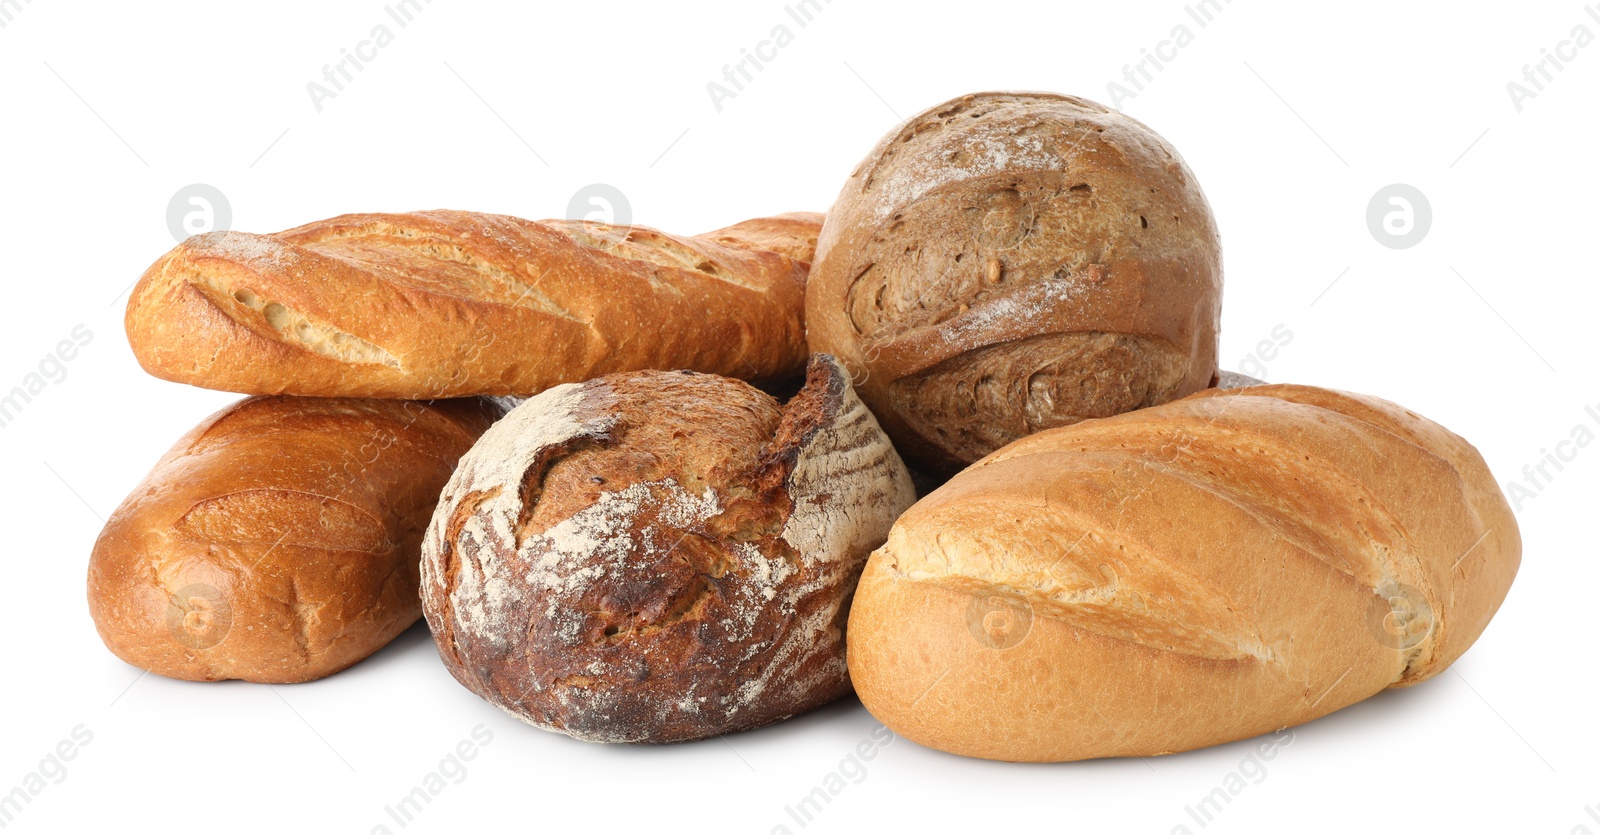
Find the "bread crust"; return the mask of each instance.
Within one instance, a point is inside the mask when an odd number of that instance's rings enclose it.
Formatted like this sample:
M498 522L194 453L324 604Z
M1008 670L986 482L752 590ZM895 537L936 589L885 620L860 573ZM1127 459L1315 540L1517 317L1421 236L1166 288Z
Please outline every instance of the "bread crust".
M689 372L634 372L551 389L520 406L473 447L444 491L424 545L423 606L446 666L463 685L512 715L543 728L598 742L676 742L753 728L820 706L849 692L843 635L848 600L867 554L881 542L895 516L915 499L904 466L832 357L814 357L805 388L781 410L775 399L740 381Z
M850 370L861 394L912 466L947 475L1011 441L1039 430L1166 402L1210 386L1215 376L1222 279L1220 240L1208 205L1192 172L1167 142L1136 120L1084 99L1041 93L979 93L931 107L883 138L847 181L824 224L807 292L808 338L813 350L837 354Z
M1038 433L991 454L906 512L865 568L849 621L849 663L857 691L869 710L898 733L938 749L990 759L1041 761L1164 754L1235 740L1310 721L1391 687L1409 686L1441 672L1474 642L1504 599L1521 559L1517 524L1484 461L1468 443L1427 419L1380 399L1303 386L1259 385L1204 392L1167 405Z
M111 516L93 548L88 572L88 602L96 626L107 647L126 662L168 677L200 681L232 679L289 684L331 675L372 654L419 618L418 563L422 532L455 462L503 410L484 399L433 402L252 396L217 412L179 440Z
M793 212L769 217L752 219L727 227L702 234L697 237L731 248L773 252L809 266L814 259L818 236L825 218L822 213L808 212Z
M133 289L124 319L129 340L144 370L162 379L242 393L430 399L474 395L528 395L552 386L624 370L684 367L757 381L799 373L806 357L803 321L804 283L821 216L801 213L751 221L698 237L679 237L651 229L559 220L536 222L500 215L453 211L344 215L271 235L219 231L190 238L156 262Z

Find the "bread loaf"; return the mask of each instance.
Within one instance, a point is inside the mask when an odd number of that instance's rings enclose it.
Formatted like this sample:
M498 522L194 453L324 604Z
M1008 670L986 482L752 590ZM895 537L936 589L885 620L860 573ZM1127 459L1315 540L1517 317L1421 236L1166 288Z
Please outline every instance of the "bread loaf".
M632 372L550 389L516 408L469 451L445 490L423 546L423 606L445 665L464 686L513 715L542 728L600 742L675 742L753 728L820 706L849 692L843 633L849 597L867 555L914 496L906 469L833 358L812 357L805 387L785 406L743 382L689 372Z
M857 692L868 709L897 733L944 751L1001 760L1042 761L1163 754L1244 738L1312 720L1388 688L1412 685L1442 671L1473 643L1503 601L1520 561L1518 526L1484 461L1468 443L1437 425L1385 400L1302 386L1260 385L1207 392L1166 405L1038 433L995 452L924 498L902 517L864 571L849 622L849 664Z
M418 561L423 529L458 458L502 411L488 400L423 402L279 397L247 398L213 415L177 442L110 518L93 548L88 575L89 609L106 646L127 663L173 678L203 681L234 679L273 683L301 682L332 674L372 654L419 618Z
M578 221L534 222L506 216L453 211L346 215L272 235L220 232L192 237L155 263L133 289L125 317L129 340L142 367L159 378L241 393L413 398L530 394L559 384L624 370L683 367L754 380L799 374L805 362L802 293L821 216L803 213L751 221L698 237L676 237L643 227L617 227Z
M984 93L961 97L914 116L881 141L850 176L824 223L807 292L807 328L811 350L836 354L851 370L860 394L912 466L947 474L1022 436L1044 429L1162 403L1207 387L1215 377L1222 271L1218 231L1198 182L1170 144L1142 124L1118 112L1079 98L1040 93Z

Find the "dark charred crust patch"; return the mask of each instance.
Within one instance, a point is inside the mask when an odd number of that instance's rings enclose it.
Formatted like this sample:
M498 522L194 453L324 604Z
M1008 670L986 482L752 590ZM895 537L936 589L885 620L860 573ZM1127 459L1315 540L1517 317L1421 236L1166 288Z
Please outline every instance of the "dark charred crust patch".
M760 484L766 489L777 489L786 483L801 453L818 432L834 424L837 420L850 384L847 375L832 355L815 353L808 362L805 386L785 406L782 421L771 443L762 451Z

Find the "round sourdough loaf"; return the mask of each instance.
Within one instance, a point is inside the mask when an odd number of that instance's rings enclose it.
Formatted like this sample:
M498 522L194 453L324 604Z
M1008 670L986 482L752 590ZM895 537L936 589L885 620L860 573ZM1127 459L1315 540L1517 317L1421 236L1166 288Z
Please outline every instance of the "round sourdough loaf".
M758 727L827 703L849 692L843 635L848 602L866 557L915 497L905 467L833 357L813 356L804 388L785 406L742 381L689 372L636 371L550 389L518 406L466 455L444 492L423 547L424 609L445 664L462 685L513 715L542 728L600 742L674 742Z
M947 474L1018 438L1036 431L1166 402L1210 386L1217 371L1217 334L1222 281L1220 243L1211 211L1193 175L1170 144L1138 121L1084 99L1043 93L984 93L964 96L918 114L882 140L852 174L825 219L806 293L807 337L812 350L836 354L850 370L861 395L910 464Z
M456 461L503 410L487 399L430 402L252 396L213 415L178 441L111 516L93 548L88 575L89 609L106 646L127 663L176 679L294 683L330 675L374 653L420 617L418 560L423 531Z
M921 500L900 519L864 571L849 620L849 663L855 688L868 709L895 732L937 749L989 759L1040 761L1163 754L1240 739L1309 721L1389 688L1411 685L1440 672L1473 644L1503 600L1519 565L1521 546L1516 522L1484 461L1468 443L1435 424L1387 401L1302 386L1261 385L1227 391L1213 390L1162 406L1039 433L998 450Z

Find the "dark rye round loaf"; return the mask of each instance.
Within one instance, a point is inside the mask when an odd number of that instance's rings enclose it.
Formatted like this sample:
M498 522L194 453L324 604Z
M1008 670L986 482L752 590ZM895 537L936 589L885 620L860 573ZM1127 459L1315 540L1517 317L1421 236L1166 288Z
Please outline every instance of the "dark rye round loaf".
M833 701L851 690L843 651L847 607L865 558L915 496L904 466L833 357L811 359L805 387L786 405L741 381L690 372L637 371L549 389L515 409L470 451L445 489L423 546L423 606L445 664L466 688L530 724L593 742L674 742L758 727Z
M846 182L824 223L807 287L807 337L812 350L836 354L851 371L859 392L908 461L920 469L949 474L1016 439L1040 430L1159 404L1206 388L1215 376L1222 270L1218 231L1198 182L1170 144L1132 118L1084 99L1044 93L981 93L952 100L915 116L881 140Z

